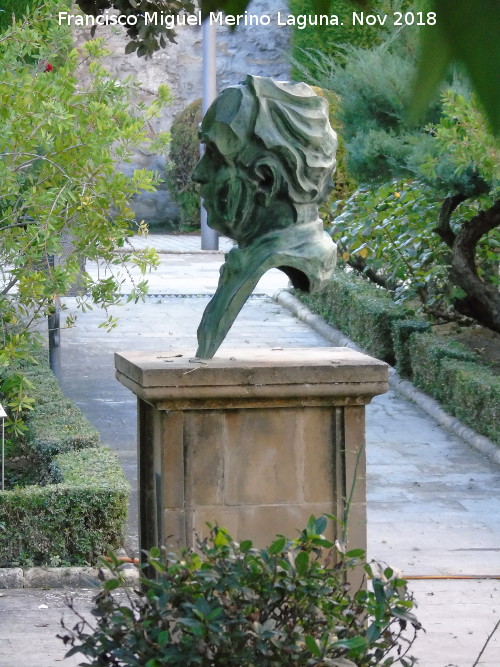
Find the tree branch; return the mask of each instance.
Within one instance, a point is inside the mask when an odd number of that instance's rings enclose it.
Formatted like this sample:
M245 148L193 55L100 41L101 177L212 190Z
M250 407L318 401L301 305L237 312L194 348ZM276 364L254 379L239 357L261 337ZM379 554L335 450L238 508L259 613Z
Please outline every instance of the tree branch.
M438 221L437 226L432 230L440 236L440 237L449 248L452 248L456 238L456 235L451 228L450 223L451 216L460 203L466 200L468 197L460 193L447 197L444 201L439 212Z
M495 228L500 226L500 200L497 200L491 208L478 214L464 223L453 244L450 276L453 282L465 292L467 296L456 301L454 305L458 312L475 319L492 330L500 332L500 292L496 286L486 282L478 275L475 258L477 244L481 238Z

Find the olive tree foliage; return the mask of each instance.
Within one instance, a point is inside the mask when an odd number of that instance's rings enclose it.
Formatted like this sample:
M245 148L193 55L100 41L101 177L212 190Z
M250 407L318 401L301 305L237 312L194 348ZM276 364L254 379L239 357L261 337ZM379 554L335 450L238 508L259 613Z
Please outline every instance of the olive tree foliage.
M335 231L345 260L372 280L395 291L399 298L418 297L428 313L451 319L460 316L467 316L496 331L500 331L500 296L498 290L499 212L500 184L498 144L490 132L477 98L471 93L466 78L457 74L450 78L443 92L428 108L423 125L408 124L405 111L411 92L406 84L414 74L416 67L411 38L395 40L370 50L350 49L345 67L324 58L318 64L321 70L319 84L332 90L341 97L340 113L347 156L347 168L363 187L345 204L342 214L335 220Z
M57 2L52 2L35 11L26 21L17 22L0 35L0 369L28 356L37 321L51 313L57 297L65 294L77 281L81 289L80 306L88 309L93 303L105 308L119 301L120 279L114 276L121 265L138 266L144 274L158 259L153 250L135 251L127 240L138 229L128 202L137 192L155 190L156 175L146 170L136 170L131 177L115 170L115 163L129 160L133 146L149 141L152 151L161 152L167 148L168 136L158 136L150 140L149 122L171 98L168 89L163 86L151 106L131 102L136 86L133 81L117 82L100 62L107 51L101 39L87 42L81 54L71 48L71 35L54 18ZM15 416L30 406L26 385L13 383L11 378L9 387L1 387ZM104 277L94 278L81 270L83 257L109 269ZM129 299L140 299L146 291L147 283L140 280L132 290ZM78 67L88 67L88 75L83 79L76 79ZM103 326L114 326L115 319L108 316Z

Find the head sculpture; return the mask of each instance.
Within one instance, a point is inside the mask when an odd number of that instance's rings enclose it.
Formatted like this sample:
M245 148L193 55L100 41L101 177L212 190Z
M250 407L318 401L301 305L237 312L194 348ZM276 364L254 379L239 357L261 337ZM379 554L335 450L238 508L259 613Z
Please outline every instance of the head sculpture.
M205 145L205 154L194 170L193 179L201 184L201 194L205 201L209 226L236 240L242 248L272 229L281 229L307 221L317 212L310 209L326 198L332 186L332 177L335 167L336 136L329 123L327 102L304 83L279 82L266 78L249 75L243 83L225 89L208 109L201 126L200 139Z
M238 245L229 252L222 267L217 291L205 310L198 332L197 357L211 358L217 350L242 307L262 275L270 268L277 267L287 274L295 287L309 291L319 288L330 277L335 264L336 248L318 216L318 204L326 198L332 186L332 175L335 168L336 136L329 123L327 102L305 84L284 82L248 75L243 83L225 89L210 106L202 121L200 139L205 145L205 153L195 168L192 179L201 184L200 191L207 213L209 226L237 241Z

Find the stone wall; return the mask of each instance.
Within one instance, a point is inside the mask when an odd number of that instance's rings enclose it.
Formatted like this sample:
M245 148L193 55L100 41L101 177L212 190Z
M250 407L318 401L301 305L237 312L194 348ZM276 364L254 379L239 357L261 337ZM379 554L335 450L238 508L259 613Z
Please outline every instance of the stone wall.
M174 103L152 124L155 131L169 130L174 116L188 104L201 96L202 42L202 28L197 26L181 27L176 28L176 44L168 43L166 49L156 52L151 59L138 58L135 53L125 55L124 51L127 40L124 30L114 27L98 27L97 36L105 36L111 53L104 63L117 78L136 77L141 84L143 99L147 101L158 88L159 83L165 83L172 89ZM290 30L285 26L279 26L273 18L268 26L241 26L234 31L217 25L217 86L219 91L242 80L248 73L282 79L289 79L289 64L287 56ZM157 192L137 196L132 205L138 220L144 219L152 226L177 218L177 206L170 200L167 183L163 182ZM149 168L165 174L165 160L143 149L136 151L132 162L119 166L126 173L138 168ZM287 12L284 0L275 1L271 10L269 0L253 0L248 9L249 13L276 16L278 11ZM90 29L79 28L75 32L75 42L78 47L90 38Z

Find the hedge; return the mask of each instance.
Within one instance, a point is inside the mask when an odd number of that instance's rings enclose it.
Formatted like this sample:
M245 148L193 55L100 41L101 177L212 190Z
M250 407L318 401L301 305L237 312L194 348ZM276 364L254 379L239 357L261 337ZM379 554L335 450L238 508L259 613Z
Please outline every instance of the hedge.
M92 563L108 549L119 546L127 513L128 484L116 457L109 449L99 447L99 433L87 420L77 406L63 395L47 364L45 351L35 353L38 364L21 363L9 372L22 373L35 385L30 395L35 399L35 406L28 416L26 442L20 444L19 453L30 465L17 487L0 493L0 566L7 563L60 564L77 564Z
M104 448L94 448L57 455L53 460L54 474L60 477L60 483L43 486L36 485L0 492L0 566L10 564L59 565L92 564L109 549L120 545L125 520L129 487L115 454Z
M440 402L447 411L482 434L500 444L500 377L480 362L478 355L460 343L430 332L431 325L429 321L414 319L412 312L394 303L388 293L356 275L342 271L337 271L325 289L314 294L295 293L305 304L343 332L374 356L396 366L401 375L410 379L415 385Z
M458 343L443 338L435 334L415 334L410 337L408 346L414 384L441 402L446 410L477 431L500 444L500 377L486 366L476 363L477 355Z
M405 308L394 303L388 293L371 285L365 280L353 274L340 271L335 272L328 284L323 290L313 294L295 293L300 299L318 313L328 322L339 328L374 356L391 364L395 363L395 357L392 337L393 323L405 317L406 313Z
M27 432L25 441L19 445L19 452L21 456L29 458L32 464L30 473L26 475L26 483L47 483L52 481L50 466L53 457L61 453L98 446L100 440L98 431L92 426L75 404L64 396L57 381L49 368L45 349L33 352L36 363L22 362L1 374L5 378L9 373L22 373L33 385L30 395L35 401L34 407L29 413L26 420Z
M180 228L200 228L200 199L198 191L198 185L193 182L191 178L194 168L200 157L199 126L201 122L201 99L197 99L187 106L176 115L171 127L171 138L168 169L166 178L169 189L180 210Z
M392 334L394 350L394 355L396 362L396 368L400 374L406 377L412 377L411 359L409 352L409 340L412 334L418 332L423 333L429 331L431 325L429 321L414 319L395 320L392 325Z

